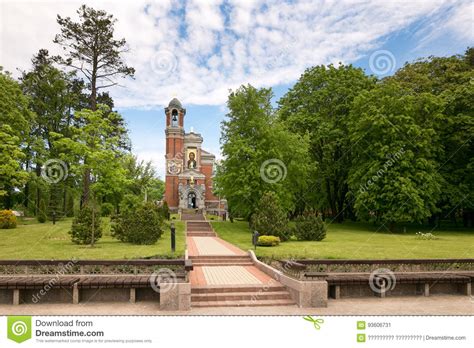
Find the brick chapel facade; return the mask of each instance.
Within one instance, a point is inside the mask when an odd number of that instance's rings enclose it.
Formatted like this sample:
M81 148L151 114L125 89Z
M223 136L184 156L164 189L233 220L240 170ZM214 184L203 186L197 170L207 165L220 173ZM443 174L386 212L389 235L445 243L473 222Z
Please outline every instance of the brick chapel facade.
M166 121L165 136L166 134L166 164L165 195L164 199L167 203L171 211L178 212L188 209L192 209L219 215L223 215L225 211L225 201L214 195L213 188L213 178L215 162L215 156L201 148L203 140L202 136L192 130L187 134L184 129L184 122L186 110L177 98L173 98L165 109Z

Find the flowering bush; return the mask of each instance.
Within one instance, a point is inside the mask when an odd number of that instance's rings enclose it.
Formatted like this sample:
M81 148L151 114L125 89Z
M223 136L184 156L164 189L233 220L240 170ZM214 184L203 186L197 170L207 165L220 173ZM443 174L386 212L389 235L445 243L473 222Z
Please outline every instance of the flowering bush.
M17 224L17 220L12 210L0 210L0 228L3 229L11 229L16 228Z
M426 240L435 240L439 238L435 236L435 235L429 232L425 233L419 232L416 233L416 237L417 239Z

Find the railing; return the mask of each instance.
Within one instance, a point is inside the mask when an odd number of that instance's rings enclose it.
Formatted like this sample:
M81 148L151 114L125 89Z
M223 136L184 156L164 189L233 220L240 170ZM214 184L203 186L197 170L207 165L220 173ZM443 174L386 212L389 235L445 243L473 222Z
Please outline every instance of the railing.
M354 260L344 259L337 260L333 259L307 259L301 260L284 260L272 263L272 265L290 276L299 279L304 278L304 274L308 272L320 272L324 273L339 272L356 272L369 273L381 268L387 268L394 272L412 272L447 271L474 271L474 259L389 259L367 260L358 259Z
M105 260L79 260L71 259L69 260L0 260L0 275L32 275L36 274L40 275L49 274L74 275L126 274L152 274L164 269L169 269L177 274L181 273L185 275L193 269L192 261L183 259L137 259Z

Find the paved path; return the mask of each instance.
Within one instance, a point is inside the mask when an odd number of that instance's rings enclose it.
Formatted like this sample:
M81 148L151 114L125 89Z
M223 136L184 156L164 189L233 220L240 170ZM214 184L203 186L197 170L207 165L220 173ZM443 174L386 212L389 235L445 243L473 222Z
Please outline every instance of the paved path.
M232 257L237 257L248 256L248 254L229 243L217 237L203 237L189 236L188 232L187 241L188 252L190 258L195 259L211 257L215 257L216 259L230 257L227 261L230 265L217 265L207 264L203 266L196 266L193 272L191 272L190 279L192 285L236 285L265 284L271 282L272 279L262 272L258 270L255 266L240 266L237 261L235 265L231 263Z
M400 297L349 299L329 300L327 308L298 308L294 306L264 307L242 307L224 308L220 307L200 308L193 308L189 311L166 311L160 312L159 304L155 302L139 302L135 304L119 302L115 303L88 303L76 305L70 304L29 304L17 306L7 305L0 305L0 315L183 315L305 315L474 315L474 300L467 296L447 295L438 295L429 297Z
M197 255L201 256L205 255L206 256L223 256L236 255L236 252L232 250L222 243L219 238L215 237L189 237L191 241L196 247L196 252L193 252L192 256L197 256Z
M202 307L209 307L272 306L296 306L288 290L275 280L255 267L248 253L217 237L209 222L196 220L186 222L187 245L188 255L193 262L194 268L189 275L191 286L191 307L195 308Z

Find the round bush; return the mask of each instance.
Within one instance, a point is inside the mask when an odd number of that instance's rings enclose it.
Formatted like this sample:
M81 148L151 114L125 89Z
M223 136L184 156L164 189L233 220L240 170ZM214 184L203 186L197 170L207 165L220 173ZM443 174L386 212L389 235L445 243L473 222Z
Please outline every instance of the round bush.
M264 236L259 236L257 244L259 246L269 246L267 247L278 246L280 243L280 238L276 236L272 236L262 235Z
M95 212L93 220L93 211L90 207L86 206L80 210L79 214L73 221L72 227L69 233L73 242L77 244L93 244L102 237L102 229L100 215L98 212ZM94 219L94 224L92 222ZM92 227L94 226L94 230Z
M319 241L323 240L326 236L327 227L320 215L319 215L314 212L307 212L301 216L297 217L294 230L294 234L298 240L309 241Z
M163 216L155 204L149 202L140 205L134 209L130 209L125 211L119 215L114 217L112 224L112 236L124 242L149 245L156 243L163 233Z
M12 210L1 210L0 213L0 228L3 229L11 229L16 228L17 224L17 219Z

